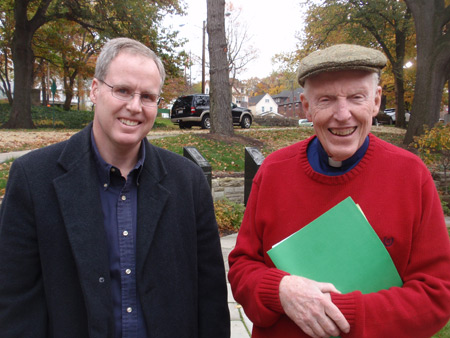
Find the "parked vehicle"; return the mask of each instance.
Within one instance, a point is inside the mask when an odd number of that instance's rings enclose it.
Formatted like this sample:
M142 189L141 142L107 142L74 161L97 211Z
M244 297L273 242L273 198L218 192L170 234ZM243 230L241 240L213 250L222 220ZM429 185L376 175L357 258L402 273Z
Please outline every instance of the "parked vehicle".
M298 124L299 122L299 126L313 126L313 122L312 122L307 119L299 119Z
M208 94L194 94L192 95L182 96L178 98L173 105L171 111L171 120L174 124L178 124L181 129L190 128L193 126L199 126L203 129L210 129L211 125L210 108L210 99ZM235 104L231 102L230 109L232 115L233 125L237 125L243 128L250 128L253 120L253 117L250 110L246 108L239 107Z
M378 113L376 117L377 122L380 124L387 124L391 125L395 124L396 118L396 112L395 108L388 108L383 111ZM410 111L406 111L405 114L405 122L409 122L410 115Z
M382 111L381 111L378 113L376 118L379 124L384 124L393 125L395 122L395 109L393 108L389 108Z

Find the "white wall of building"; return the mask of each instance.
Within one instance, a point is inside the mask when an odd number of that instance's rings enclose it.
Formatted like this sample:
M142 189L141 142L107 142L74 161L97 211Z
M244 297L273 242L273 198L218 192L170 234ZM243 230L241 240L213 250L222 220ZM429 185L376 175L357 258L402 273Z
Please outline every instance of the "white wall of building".
M276 113L278 113L278 106L271 96L269 94L265 94L255 105L248 106L254 116L260 115L263 113L271 112Z

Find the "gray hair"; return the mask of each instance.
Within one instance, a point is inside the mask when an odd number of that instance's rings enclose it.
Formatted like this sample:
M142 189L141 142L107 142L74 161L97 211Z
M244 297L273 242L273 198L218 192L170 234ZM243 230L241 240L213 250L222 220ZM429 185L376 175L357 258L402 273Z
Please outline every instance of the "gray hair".
M164 66L160 58L149 48L143 44L135 40L127 38L116 38L109 41L104 45L100 54L97 60L94 77L103 81L106 77L110 65L114 58L118 56L119 53L124 52L141 55L149 58L154 61L160 74L161 82L160 91L162 87L165 79L165 73Z

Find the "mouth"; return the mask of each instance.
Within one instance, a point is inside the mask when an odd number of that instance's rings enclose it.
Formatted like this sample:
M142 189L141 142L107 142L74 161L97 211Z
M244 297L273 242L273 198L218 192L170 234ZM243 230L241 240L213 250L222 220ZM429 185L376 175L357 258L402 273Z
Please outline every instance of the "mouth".
M335 129L331 128L329 130L333 135L338 136L347 136L351 135L355 132L357 128L356 127L352 127L352 128L339 129Z
M123 124L127 126L136 126L140 123L138 121L128 120L129 119L120 118L119 121Z

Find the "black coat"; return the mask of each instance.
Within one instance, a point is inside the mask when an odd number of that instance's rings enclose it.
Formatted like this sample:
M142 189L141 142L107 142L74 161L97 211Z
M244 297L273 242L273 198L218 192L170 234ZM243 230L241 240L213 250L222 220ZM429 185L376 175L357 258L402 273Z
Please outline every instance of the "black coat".
M0 337L65 337L90 338L112 337L114 328L107 244L99 192L99 181L90 144L91 125L64 142L34 151L14 161L11 169L5 197L0 210ZM138 188L136 273L138 294L141 302L149 336L158 338L203 337L208 338L229 337L229 317L224 266L209 187L200 168L185 158L153 146L145 140L146 157Z

